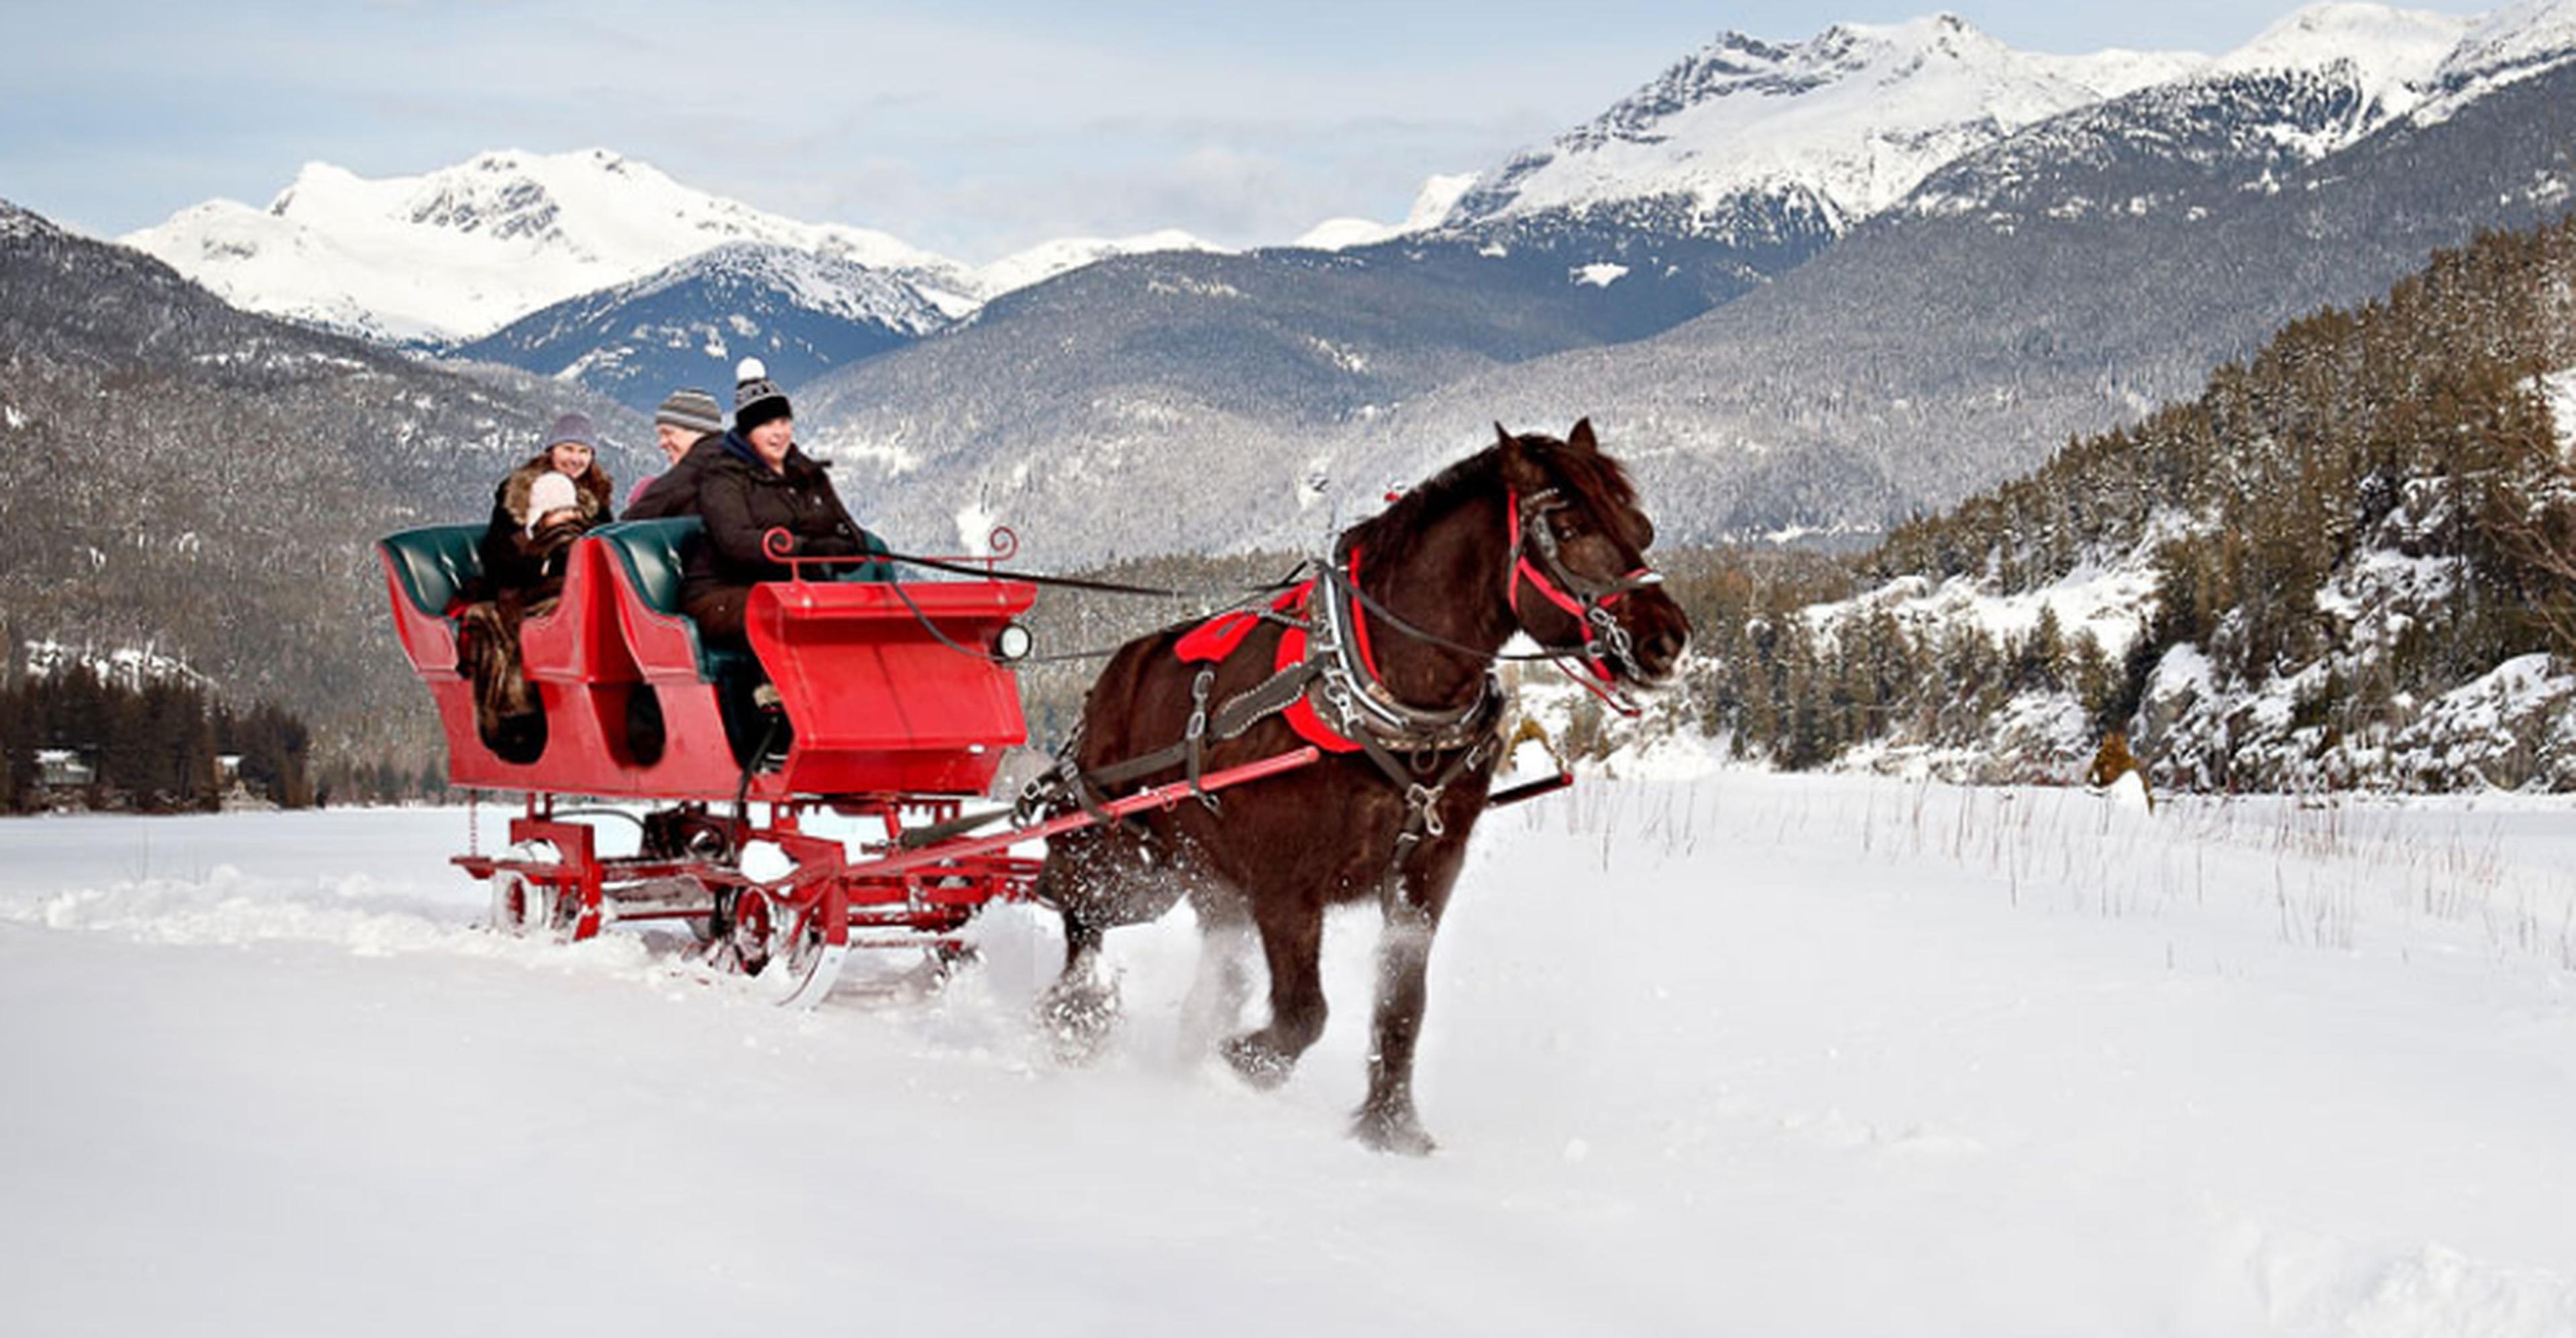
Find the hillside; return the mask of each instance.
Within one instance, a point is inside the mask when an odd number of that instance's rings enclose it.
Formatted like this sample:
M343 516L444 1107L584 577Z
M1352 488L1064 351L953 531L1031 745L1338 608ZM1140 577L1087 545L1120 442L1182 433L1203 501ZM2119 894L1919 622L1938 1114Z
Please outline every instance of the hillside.
M544 307L476 340L446 350L452 357L507 365L583 387L648 415L674 387L727 388L739 358L756 355L787 386L806 385L826 370L894 349L949 324L949 317L912 285L867 266L777 244L733 242L696 254L640 279Z
M2277 81L2236 77L2141 93L2043 125L1934 174L1909 200L1779 280L1669 332L1631 345L1576 351L1447 385L1333 445L1366 476L1408 474L1487 422L1592 416L1610 441L1640 457L1647 491L1684 520L1675 538L1740 539L1822 530L1873 533L1917 510L1942 507L2036 467L2069 438L2133 422L2160 403L2194 394L2212 367L2247 355L2283 323L2324 305L2363 302L2481 228L2526 228L2559 216L2576 193L2576 66L2561 64L2460 105L2388 122L2322 158L2301 149L2343 122L2349 103L2311 99L2301 120L2283 122Z
M2576 586L2576 215L2534 231L2483 236L2364 306L2327 310L2291 324L2248 360L2220 368L2197 399L2158 410L2138 426L2072 443L2037 472L1903 527L1861 564L1865 592L1740 634L1721 628L1701 700L1710 720L1753 751L1807 764L1849 754L1986 775L2073 777L2103 729L2126 730L2162 784L2198 789L2576 789Z
M530 453L557 412L587 408L610 436L606 465L619 478L636 477L647 427L607 402L514 373L441 370L386 349L239 312L145 255L73 236L31 214L0 203L0 442L10 471L0 495L0 644L48 641L105 648L150 646L189 665L229 701L275 700L313 721L326 757L402 755L411 767L435 751L435 720L395 646L372 543L383 534L412 525L482 520L496 480Z

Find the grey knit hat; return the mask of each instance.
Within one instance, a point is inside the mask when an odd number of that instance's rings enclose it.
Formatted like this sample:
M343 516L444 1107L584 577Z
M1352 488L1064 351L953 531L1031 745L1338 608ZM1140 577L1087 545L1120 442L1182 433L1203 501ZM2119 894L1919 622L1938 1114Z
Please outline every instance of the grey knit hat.
M699 433L722 433L725 429L723 410L712 393L699 388L683 388L673 392L658 407L654 420L657 425L668 425Z
M597 453L599 446L599 440L591 420L584 414L574 412L561 415L555 422L546 441L546 448L550 450L554 445L566 443L578 444Z
M769 378L765 365L759 358L744 358L738 366L734 416L736 433L746 436L761 424L779 418L792 418L792 409L784 391Z

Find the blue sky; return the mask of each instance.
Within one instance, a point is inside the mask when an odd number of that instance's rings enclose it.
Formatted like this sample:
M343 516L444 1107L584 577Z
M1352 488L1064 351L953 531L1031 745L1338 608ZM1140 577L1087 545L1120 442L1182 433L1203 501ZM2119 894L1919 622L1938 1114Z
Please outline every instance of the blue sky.
M183 11L157 3L10 3L8 76L0 81L0 197L103 236L131 231L212 196L265 204L310 159L377 176L420 173L490 149L609 148L656 165L684 183L804 220L858 223L976 263L1047 238L1181 227L1227 245L1286 240L1328 216L1400 217L1427 175L1476 170L1588 118L1724 30L1797 41L1837 21L1889 23L1946 8L2014 47L2067 54L2116 47L2224 51L2301 6L2269 0L2169 0L2154 7L2015 0L1794 4L1779 0L1493 0L1473 5L1316 0L1198 5L1161 0L728 4L363 0L325 6L242 0ZM2495 5L2436 1L2432 9L2477 14Z

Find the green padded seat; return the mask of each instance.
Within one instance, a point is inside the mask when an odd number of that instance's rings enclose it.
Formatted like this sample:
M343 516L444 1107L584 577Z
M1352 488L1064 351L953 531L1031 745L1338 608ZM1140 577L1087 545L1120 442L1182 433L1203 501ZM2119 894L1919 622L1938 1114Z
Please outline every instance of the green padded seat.
M649 608L674 617L684 617L678 598L689 548L703 542L703 523L693 516L612 523L592 532L607 543L617 559L625 579ZM701 676L712 682L747 672L757 673L756 661L747 649L708 646L692 629L691 642L696 648Z
M406 594L422 613L444 618L460 590L483 575L480 542L486 527L478 524L423 527L398 533L380 541L379 547L393 558L393 568L399 575Z
M689 550L703 541L703 524L696 516L617 522L593 532L612 546L627 578L647 605L660 612L680 617L679 593ZM747 651L712 650L700 644L699 651L702 666L714 678L716 666L732 667L750 662ZM895 564L874 559L838 579L885 582L895 580ZM866 552L884 555L891 551L880 537L863 529L860 536Z

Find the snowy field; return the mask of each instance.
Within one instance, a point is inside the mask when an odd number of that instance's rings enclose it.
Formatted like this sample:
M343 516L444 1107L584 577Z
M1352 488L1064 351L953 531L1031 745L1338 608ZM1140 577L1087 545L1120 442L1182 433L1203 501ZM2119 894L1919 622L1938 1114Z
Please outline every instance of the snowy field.
M1045 916L1010 907L980 923L985 960L936 997L898 989L900 961L856 970L819 1010L785 1013L685 967L673 942L624 934L566 949L481 934L479 888L444 863L468 837L461 810L0 822L0 1330L13 1335L808 1334L2079 1335L2571 1335L2576 1315L2576 806L2517 798L2324 808L2182 801L2151 816L2082 795L1721 771L1694 779L1596 782L1489 822L1437 951L1418 1092L1442 1151L1420 1162L1372 1156L1341 1134L1361 1089L1373 913L1337 919L1328 948L1331 1031L1284 1090L1260 1095L1178 1045L1195 944L1186 916L1111 936L1129 1011L1112 1051L1089 1069L1058 1069L1023 1020L1057 950Z

